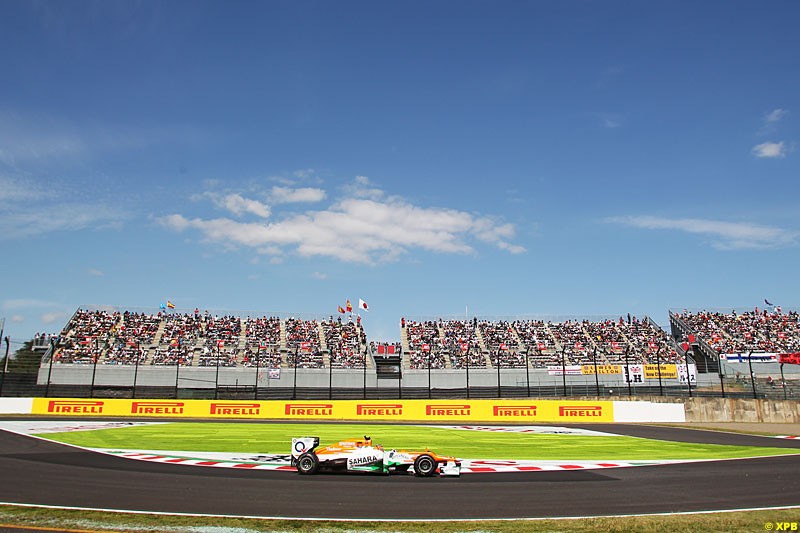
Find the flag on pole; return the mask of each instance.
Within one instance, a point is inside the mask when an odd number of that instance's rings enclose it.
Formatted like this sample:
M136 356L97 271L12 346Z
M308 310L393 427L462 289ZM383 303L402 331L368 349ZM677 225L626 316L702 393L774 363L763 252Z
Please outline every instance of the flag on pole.
M364 310L367 311L369 310L368 305L364 300L360 299L359 300L359 308Z
M168 300L166 305L167 305L168 308L173 309L175 308L175 306L172 302Z
M353 309L350 300L346 300L346 312L351 313Z
M764 300L765 304L769 306L773 306L774 305L765 298Z
M343 314L345 313L345 309L340 305L338 307L338 313Z

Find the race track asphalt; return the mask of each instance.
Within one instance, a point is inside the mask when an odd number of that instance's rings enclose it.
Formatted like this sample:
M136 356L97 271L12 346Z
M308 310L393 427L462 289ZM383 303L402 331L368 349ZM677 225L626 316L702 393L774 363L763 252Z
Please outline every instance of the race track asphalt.
M412 476L384 476L327 474L305 477L291 473L200 467L135 461L91 452L0 430L0 502L138 511L291 518L387 519L485 519L640 514L739 509L800 505L800 456L777 457L585 471L472 474L454 478L416 478ZM760 437L668 427L613 425L590 425L590 429L668 440L730 444L792 447L800 449L800 442Z

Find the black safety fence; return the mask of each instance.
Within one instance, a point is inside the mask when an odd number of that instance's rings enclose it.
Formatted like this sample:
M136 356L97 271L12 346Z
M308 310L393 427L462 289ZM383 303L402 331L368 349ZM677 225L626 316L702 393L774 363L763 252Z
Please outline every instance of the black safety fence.
M377 373L374 368L296 368L213 367L203 368L174 366L80 365L44 364L35 372L3 371L0 375L0 397L11 397L259 399L365 399L550 398L579 397L616 398L631 397L720 397L800 400L800 380L791 378L736 375L723 376L699 374L687 384L674 379L630 381L624 375L553 375L541 370L527 372L523 369L470 369L468 383L466 369L410 370L399 372L388 378Z

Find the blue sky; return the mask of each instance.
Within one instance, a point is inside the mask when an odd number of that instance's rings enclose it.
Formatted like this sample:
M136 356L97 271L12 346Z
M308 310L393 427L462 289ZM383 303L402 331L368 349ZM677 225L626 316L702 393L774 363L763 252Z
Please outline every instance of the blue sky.
M330 315L347 299L368 301L364 322L370 338L396 340L400 316L651 315L665 327L668 308L755 307L766 298L787 308L798 306L800 70L797 2L131 2L0 2L0 236L2 240L0 314L12 339L60 329L77 306L95 304L156 308L169 298L178 308Z

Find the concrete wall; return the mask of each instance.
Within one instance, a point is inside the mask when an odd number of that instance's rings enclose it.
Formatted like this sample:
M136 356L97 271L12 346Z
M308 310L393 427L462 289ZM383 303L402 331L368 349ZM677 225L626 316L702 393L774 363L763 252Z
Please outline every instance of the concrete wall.
M800 401L794 400L766 400L719 398L696 397L692 398L677 398L654 396L650 397L639 397L630 401L635 402L646 400L653 403L670 403L679 404L685 409L685 422L716 422L771 423L800 423ZM624 396L618 400L626 401Z
M683 400L685 408L686 422L754 422L777 423L800 423L800 402L788 400L767 400L716 398L688 398Z

